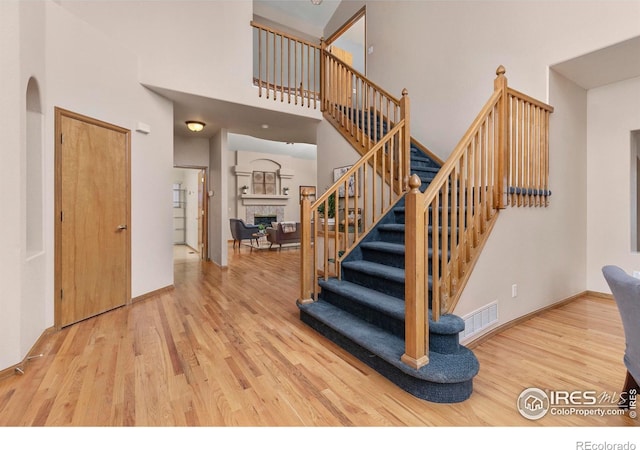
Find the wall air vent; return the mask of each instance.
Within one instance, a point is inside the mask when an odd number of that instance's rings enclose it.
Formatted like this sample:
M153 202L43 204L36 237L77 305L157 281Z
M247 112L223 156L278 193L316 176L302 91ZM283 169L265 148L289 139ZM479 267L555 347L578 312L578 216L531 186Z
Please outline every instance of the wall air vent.
M494 301L473 312L463 317L465 324L465 329L460 334L460 340L468 341L470 337L475 336L479 334L493 325L498 322L498 305L497 301Z

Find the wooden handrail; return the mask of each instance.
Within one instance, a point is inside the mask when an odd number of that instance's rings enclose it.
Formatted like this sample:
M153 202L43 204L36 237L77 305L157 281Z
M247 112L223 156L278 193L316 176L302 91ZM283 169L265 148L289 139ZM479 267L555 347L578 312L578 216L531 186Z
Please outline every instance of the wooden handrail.
M546 205L548 186L548 117L554 108L507 87L504 67L500 66L496 72L494 91L425 192L419 192L420 179L415 175L411 176L405 203L405 239L407 243L405 255L405 303L406 307L405 328L405 353L401 360L416 369L428 363L428 321L425 313L430 307L432 319L437 322L441 315L453 311L501 209L505 207L503 197L506 182L510 188L516 182L526 193L510 193L510 205L522 205L521 198L525 198L525 205L534 206ZM533 197L546 201L534 201Z

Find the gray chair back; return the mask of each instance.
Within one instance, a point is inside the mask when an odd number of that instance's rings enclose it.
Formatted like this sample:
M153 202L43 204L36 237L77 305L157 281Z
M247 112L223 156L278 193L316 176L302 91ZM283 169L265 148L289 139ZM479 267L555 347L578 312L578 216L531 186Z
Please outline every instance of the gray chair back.
M625 335L626 345L624 357L624 362L628 371L636 380L640 380L640 279L635 278L627 273L619 267L611 265L607 265L602 268L603 275L609 286L615 299L621 317Z

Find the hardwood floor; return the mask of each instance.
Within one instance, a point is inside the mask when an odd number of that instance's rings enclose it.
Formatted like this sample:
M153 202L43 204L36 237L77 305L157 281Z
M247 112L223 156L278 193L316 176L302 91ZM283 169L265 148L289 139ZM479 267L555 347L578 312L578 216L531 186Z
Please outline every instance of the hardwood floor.
M538 421L525 420L516 410L516 400L524 388L532 387L554 390L589 390L614 394L623 386L625 371L622 361L624 337L615 303L609 299L587 296L548 312L490 338L473 349L481 362L472 397L464 403L447 405L428 403L410 395L299 321L296 301L298 286L298 249L252 251L244 246L239 250L229 248L230 264L226 271L210 263L184 262L175 265L175 289L85 321L52 334L33 352L45 355L26 364L24 374L0 380L0 426L363 426L386 427L413 426L635 426L638 422L626 416L547 415Z

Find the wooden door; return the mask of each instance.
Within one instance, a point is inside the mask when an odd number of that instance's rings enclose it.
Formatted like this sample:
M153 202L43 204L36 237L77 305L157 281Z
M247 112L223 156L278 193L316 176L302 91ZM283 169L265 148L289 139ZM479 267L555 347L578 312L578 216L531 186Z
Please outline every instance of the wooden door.
M200 260L208 260L208 223L207 225L208 201L206 175L206 169L202 169L199 171L198 190L198 229L199 243L198 241L200 256Z
M345 79L343 81L345 90L343 96L341 96L344 100L339 103L344 104L349 107L352 105L353 87L353 81L352 77L349 72L345 70L341 76ZM353 63L353 55L349 52L334 45L331 45L330 49L330 53L335 56L351 68Z
M119 127L56 108L56 299L56 326L60 328L126 304L130 299L130 131Z
M204 261L209 261L209 223L208 219L209 215L209 194L207 190L207 169L201 169L198 178L198 237L199 235L198 242L200 253L200 259Z

